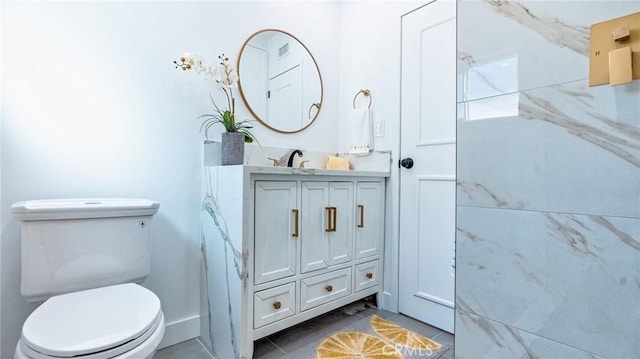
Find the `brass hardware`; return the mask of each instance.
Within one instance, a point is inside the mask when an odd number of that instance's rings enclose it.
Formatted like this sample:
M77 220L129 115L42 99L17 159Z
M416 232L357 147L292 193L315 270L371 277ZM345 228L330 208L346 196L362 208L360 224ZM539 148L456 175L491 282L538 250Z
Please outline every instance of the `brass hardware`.
M373 273L366 273L366 274L365 276L369 279L373 278Z
M630 47L619 48L619 49L610 51L608 55L609 57L609 82L611 86L614 86L629 83L633 81L632 66L632 53Z
M328 292L332 292L333 288L331 285L327 285L325 288L326 291Z
M332 227L331 231L334 232L336 232L337 220L337 208L335 207L331 207L332 213Z
M305 163L310 161L308 160L303 160L305 161L301 161L299 167L300 168L305 168Z
M640 12L627 15L591 25L590 35L588 38L590 42L589 50L589 86L594 86L613 83L612 85L624 83L616 79L616 72L622 71L627 81L629 77L629 72L631 72L631 80L640 79L640 56L637 56L640 48ZM627 54L617 53L613 51L620 50L628 46L633 56L629 59ZM619 56L624 57L623 64L617 62ZM611 78L611 69L614 69L614 79ZM629 68L629 61L633 64ZM615 57L610 60L610 56Z
M294 216L294 233L291 235L294 237L299 237L299 210L297 209L292 209L292 212Z
M364 205L358 205L359 212L359 216L360 218L359 222L357 226L359 228L364 228Z
M281 308L281 302L277 301L273 303L273 307L277 310Z
M353 107L355 110L356 106L356 101L357 97L361 94L365 95L364 96L369 98L369 101L368 108L371 108L372 102L372 98L370 90L366 89L361 89L363 90L358 91L354 97L353 102Z
M312 111L314 107L318 109L318 113L320 109L320 103L312 103L309 109L308 113L308 117L311 121L312 117L311 116L311 111Z
M325 229L326 232L335 232L336 230L337 214L337 208L335 207L324 207L327 212L327 226Z
M624 25L620 26L612 30L612 36L613 40L617 42L629 39L630 35L630 31L628 25Z
M268 157L268 159L273 161L273 166L280 166L279 161L279 160L274 158Z
M331 208L333 207L325 207L325 209L327 213L327 226L325 229L326 232L330 232L332 231L331 222Z

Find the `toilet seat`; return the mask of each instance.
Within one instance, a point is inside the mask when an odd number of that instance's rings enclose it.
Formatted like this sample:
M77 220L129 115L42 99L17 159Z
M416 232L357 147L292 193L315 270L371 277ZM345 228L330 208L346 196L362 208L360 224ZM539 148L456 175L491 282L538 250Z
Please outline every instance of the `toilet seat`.
M92 359L113 358L136 348L152 338L156 342L153 351L159 342L158 331L164 332L164 321L159 300L155 294L143 287L129 283L71 293L50 298L34 311L24 324L20 344L22 352L32 358L75 358Z

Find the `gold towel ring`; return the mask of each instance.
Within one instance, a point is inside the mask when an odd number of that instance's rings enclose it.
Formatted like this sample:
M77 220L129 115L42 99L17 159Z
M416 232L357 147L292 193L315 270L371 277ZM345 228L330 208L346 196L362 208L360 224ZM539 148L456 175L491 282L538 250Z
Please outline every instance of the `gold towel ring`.
M363 94L364 96L369 98L369 103L368 108L371 108L372 102L372 98L370 90L366 89L361 89L363 90L358 91L354 97L353 102L353 107L355 110L356 106L356 100L358 96L358 95Z
M309 109L308 114L308 118L312 120L311 113L314 107L317 108L317 109L319 113L320 107L320 103L312 103L312 104Z

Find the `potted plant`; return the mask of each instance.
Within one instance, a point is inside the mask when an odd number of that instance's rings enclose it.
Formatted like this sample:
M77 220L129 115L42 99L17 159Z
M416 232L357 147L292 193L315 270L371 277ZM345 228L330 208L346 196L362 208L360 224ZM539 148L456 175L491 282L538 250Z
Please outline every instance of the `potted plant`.
M233 95L232 87L237 84L239 77L237 72L230 63L228 57L223 54L218 56L220 63L216 66L207 66L201 58L188 52L179 57L179 61L174 61L176 68L180 68L185 71L194 69L198 74L203 74L205 78L213 80L223 91L227 100L228 109L220 109L215 102L211 93L209 94L214 108L213 113L201 115L197 118L204 118L201 128L207 139L209 129L216 124L222 124L225 130L221 135L221 159L222 165L233 165L242 164L244 160L244 142L250 142L257 141L253 135L249 130L254 127L248 120L236 121L235 116L235 99Z

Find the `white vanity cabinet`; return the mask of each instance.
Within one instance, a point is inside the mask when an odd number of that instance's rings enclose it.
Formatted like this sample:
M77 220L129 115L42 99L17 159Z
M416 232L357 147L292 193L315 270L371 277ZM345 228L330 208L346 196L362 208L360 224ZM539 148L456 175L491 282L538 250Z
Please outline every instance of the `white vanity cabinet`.
M213 342L231 328L232 334L229 340L234 345L233 352L219 350L218 356L252 358L253 341L362 298L382 291L382 268L384 228L385 173L367 172L359 175L356 171L303 170L249 166L208 167L211 196L218 200L220 217L215 223L223 223L229 235L225 250L225 267L220 264L223 257L220 250L210 250L210 257L219 255L221 259L208 265L209 282L226 283L228 293L218 295L221 300L208 298L208 302L217 302L220 313L227 304L231 323L225 323L224 318L216 318L215 309L210 312L211 337ZM235 253L235 261L228 260L230 253ZM220 348L224 343L214 343L214 347ZM241 258L242 270L237 269ZM232 273L243 273L238 277Z
M337 181L333 182L321 181L301 181L301 274L348 262L353 259L354 217L354 183L350 181Z
M254 236L254 253L259 254L254 256L254 272L253 281L255 285L295 275L297 271L297 252L298 246L297 235L292 225L293 221L298 221L298 183L294 181L257 181L254 185L255 196L254 223L255 227Z

